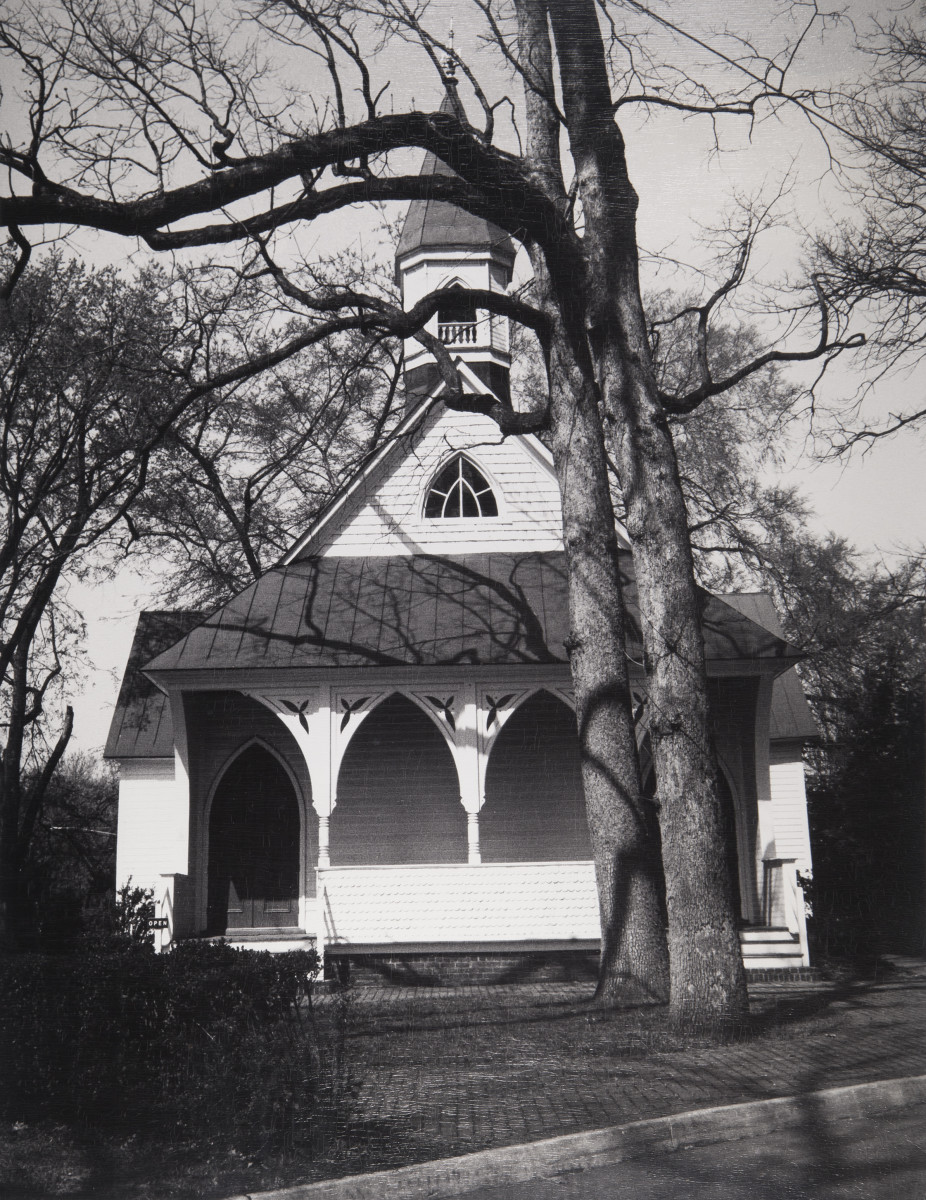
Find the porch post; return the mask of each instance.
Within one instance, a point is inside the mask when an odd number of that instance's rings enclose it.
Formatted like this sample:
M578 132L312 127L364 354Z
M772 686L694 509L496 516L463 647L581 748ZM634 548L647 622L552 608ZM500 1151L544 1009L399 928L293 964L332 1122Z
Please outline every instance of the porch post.
M479 816L478 812L467 812L468 863L473 864L477 864L481 863L481 859L479 829Z
M479 814L483 800L480 777L478 726L478 711L476 687L474 683L467 683L463 688L463 708L457 723L456 738L454 753L461 793L461 803L467 814L467 831L468 863L481 864L479 825Z
M330 815L318 812L318 860L317 864L318 868L322 868L330 866L329 836Z
M774 824L774 816L771 800L771 776L769 732L772 694L774 678L771 674L759 675L756 708L755 741L754 757L756 774L756 816L754 856L752 862L752 875L757 891L765 886L765 863L778 857ZM748 905L752 919L765 920L764 913L755 909L765 910L766 898L763 894L757 897L757 906L752 894L749 898Z

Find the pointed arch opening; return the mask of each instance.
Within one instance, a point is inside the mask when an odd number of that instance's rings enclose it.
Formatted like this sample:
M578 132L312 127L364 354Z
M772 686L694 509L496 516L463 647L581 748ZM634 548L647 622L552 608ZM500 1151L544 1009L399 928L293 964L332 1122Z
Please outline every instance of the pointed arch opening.
M463 287L461 283L455 281L447 290L441 301L437 311L438 329L438 336L441 342L447 344L474 343L477 338L477 328L478 312L472 293Z
M330 822L330 853L332 866L465 862L467 857L466 816L460 801L460 788L456 767L446 739L429 716L410 699L396 692L383 701L364 719L344 753L337 782L336 803Z
M457 455L438 472L428 491L423 515L428 519L498 517L498 504L491 486L482 471L468 458L462 455Z
M288 928L298 926L301 822L300 806L290 774L276 756L261 743L251 743L227 765L216 788L209 812L208 861L207 931L213 935L248 928Z
M582 785L580 757L575 715L568 705L545 690L530 696L507 721L493 745L486 772L484 805L480 813L480 842L483 861L521 861L586 860L592 857Z

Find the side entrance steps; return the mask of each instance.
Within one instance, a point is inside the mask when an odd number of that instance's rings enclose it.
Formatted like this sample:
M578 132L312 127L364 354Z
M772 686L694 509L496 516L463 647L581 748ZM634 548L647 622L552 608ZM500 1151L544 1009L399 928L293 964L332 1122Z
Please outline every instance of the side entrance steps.
M747 927L740 930L740 939L744 963L747 970L790 970L801 969L804 965L799 937L785 927Z

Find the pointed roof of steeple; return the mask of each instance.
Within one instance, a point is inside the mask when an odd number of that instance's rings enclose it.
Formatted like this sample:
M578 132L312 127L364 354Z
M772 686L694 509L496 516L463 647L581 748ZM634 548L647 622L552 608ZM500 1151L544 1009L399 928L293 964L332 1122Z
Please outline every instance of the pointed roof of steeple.
M397 261L414 252L421 250L448 249L452 250L491 249L507 258L515 259L515 247L508 234L495 224L445 201L427 199L411 201L396 251ZM425 156L420 172L422 176L436 175L453 176L457 174L430 151ZM463 117L455 86L452 82L439 110L443 113Z

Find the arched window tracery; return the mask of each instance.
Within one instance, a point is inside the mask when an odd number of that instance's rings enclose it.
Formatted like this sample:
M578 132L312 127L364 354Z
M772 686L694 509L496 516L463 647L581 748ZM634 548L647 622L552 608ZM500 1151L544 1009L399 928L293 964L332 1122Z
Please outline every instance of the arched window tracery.
M425 504L424 516L429 519L494 517L498 516L498 505L490 484L479 470L465 456L459 455L441 470L431 485Z

